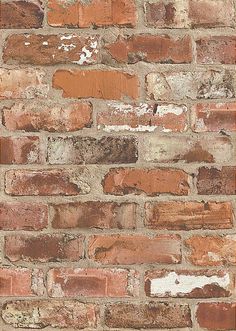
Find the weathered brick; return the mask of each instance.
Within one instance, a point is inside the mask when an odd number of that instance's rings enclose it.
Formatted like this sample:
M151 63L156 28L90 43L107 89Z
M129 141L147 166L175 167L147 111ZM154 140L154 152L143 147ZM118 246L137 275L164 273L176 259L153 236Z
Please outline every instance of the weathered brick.
M178 37L173 37L165 35L158 35L142 34L140 35L133 35L125 37L120 36L116 41L110 44L106 45L108 52L115 60L119 62L130 63L135 63L140 61L162 63L191 63L192 59L192 45L190 36Z
M89 193L90 189L89 185L87 183L87 179L83 169L78 170L75 172L67 170L55 169L50 169L46 170L10 170L6 172L6 185L5 190L7 194L14 195L40 195L44 196L51 195L73 195L84 194Z
M86 202L75 202L59 204L52 204L53 215L53 219L52 224L53 228L67 229L68 228L86 228L113 229L134 229L136 226L136 204L132 203L123 203L119 204L114 202L109 202L90 201Z
M223 168L211 168L203 167L199 169L197 177L197 186L198 194L209 195L236 195L236 167L226 166L221 167Z
M49 35L22 34L18 35L12 35L7 38L3 53L3 59L5 63L12 64L17 63L21 64L44 65L50 65L64 63L74 63L78 65L83 65L94 64L98 62L98 36L85 37L73 34L69 35Z
M48 281L47 286L49 295L53 297L76 297L80 296L89 297L128 297L137 296L138 292L138 285L137 272L131 270L121 269L101 269L57 268L49 271L47 279Z
M185 105L164 104L163 105L155 104L153 105L144 103L136 104L127 104L115 102L107 104L107 109L99 111L97 115L97 120L98 128L108 132L117 131L147 131L152 132L156 130L159 130L163 132L182 132L186 130L188 125L187 108Z
M202 303L198 304L196 315L197 320L201 328L209 330L236 330L236 303L226 303L220 302L222 303Z
M43 276L43 272L37 269L32 270L24 268L12 268L2 267L0 270L0 281L1 285L0 292L0 296L3 297L13 296L24 297L39 295L41 295L44 293Z
M90 103L82 102L76 102L63 105L55 103L51 105L39 104L37 102L25 103L15 103L12 107L3 107L3 124L9 131L22 130L29 132L37 132L42 130L52 132L76 131L86 127L91 127L92 121L92 106Z
M49 25L59 27L67 26L68 27L78 27L82 28L93 27L98 27L115 25L128 26L133 27L136 23L136 9L134 0L92 0L88 2L85 2L81 0L76 0L72 2L69 2L65 0L48 0L48 21Z
M54 73L53 80L53 87L57 89L61 89L63 92L63 97L68 98L86 98L111 99L123 99L125 96L134 99L138 98L138 90L139 84L137 76L124 72L119 71L97 70L88 70L84 71L80 70L58 70Z
M40 143L39 137L30 136L28 137L0 137L0 164L37 164L42 162Z
M157 73L150 73L146 76L147 90L149 98L156 100L166 101L170 100L197 99L208 99L231 98L235 98L236 76L233 71L226 70L224 71L209 70L207 71L197 71L193 72L187 71L181 71Z
M192 129L196 132L209 132L214 131L212 132L229 131L236 131L236 103L213 103L209 104L199 103L192 107Z
M197 60L198 64L236 64L236 54L235 50L236 46L236 38L232 36L216 36L212 37L207 37L196 40Z
M145 290L147 295L153 297L176 297L197 298L226 297L231 295L232 293L233 286L231 277L228 272L224 271L208 271L210 270L202 271L195 271L183 270L179 271L159 270L155 270L146 272L145 279Z
M146 227L152 229L184 230L209 229L229 229L233 227L233 215L232 204L229 202L202 202L192 201L188 202L176 201L170 201L166 202L145 202L145 208L146 212L145 223Z
M8 1L0 1L0 14L1 12L0 27L2 29L15 29L34 28L38 28L42 27L43 20L44 16L43 11L39 4L40 2L20 0L21 1L12 1L6 0Z
M132 264L155 263L165 263L169 264L174 263L180 263L181 257L180 237L176 235L165 235L157 236L152 238L144 235L135 235L131 236L125 235L112 235L108 236L97 235L90 237L88 251L89 257L97 262L105 264Z
M59 261L76 261L80 260L83 256L84 252L83 245L83 237L79 236L54 234L42 234L37 236L29 235L10 235L5 237L5 255L11 262L22 261L54 262Z
M46 227L48 223L48 208L46 204L40 203L13 202L0 202L0 230L40 230Z
M202 27L206 28L223 27L231 27L235 25L235 10L233 0L166 0L168 1L159 0L155 2L151 2L147 1L145 6L146 12L146 20L148 25L160 28L188 28L190 27L195 28Z
M0 85L0 99L20 99L18 98L27 99L31 99L35 97L46 98L48 93L49 85L46 83L44 83L45 71L30 68L26 69L8 69L0 68L0 78L1 76Z
M47 300L25 300L8 302L4 304L2 312L2 317L5 323L17 328L27 328L39 329L48 327L57 328L74 328L78 329L89 328L94 328L97 326L97 322L99 318L99 311L96 305L88 303L84 303L74 300L59 301L57 300Z
M105 312L105 323L108 327L115 328L123 328L146 329L153 329L178 328L191 327L192 325L190 309L188 305L183 305L167 303L150 302L148 303L135 304L131 303L115 303L110 305L106 307Z
M188 195L189 189L189 185L188 183L189 179L188 175L184 171L177 169L164 168L148 169L122 168L112 168L106 175L103 180L103 185L104 193L109 194L117 195L134 194L140 194L144 193L149 196L153 196L161 194L184 195Z
M235 235L217 236L196 236L191 237L184 242L189 249L188 260L193 264L199 266L218 266L227 264L232 265L236 265L236 239Z
M181 162L191 163L196 162L214 163L221 162L229 162L235 159L235 153L232 141L227 137L217 136L211 137L179 136L160 136L157 140L155 135L147 137L142 143L143 147L142 155L145 161L170 163Z
M92 137L65 137L49 138L48 143L47 161L51 164L109 164L136 163L138 158L137 140L133 137L112 137L108 136L97 139Z

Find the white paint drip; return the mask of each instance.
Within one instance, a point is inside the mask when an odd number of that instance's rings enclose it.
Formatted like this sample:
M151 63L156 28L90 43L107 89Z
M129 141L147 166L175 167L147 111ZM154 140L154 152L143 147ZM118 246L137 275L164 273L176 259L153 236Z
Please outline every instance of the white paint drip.
M170 272L169 274L164 277L160 278L152 279L151 282L151 290L150 288L151 295L157 295L169 294L175 296L180 293L189 293L193 290L197 288L201 288L205 286L205 285L216 284L223 288L227 288L230 283L230 278L228 273L221 277L214 275L208 277L204 275L194 276L196 275L179 275L174 272Z

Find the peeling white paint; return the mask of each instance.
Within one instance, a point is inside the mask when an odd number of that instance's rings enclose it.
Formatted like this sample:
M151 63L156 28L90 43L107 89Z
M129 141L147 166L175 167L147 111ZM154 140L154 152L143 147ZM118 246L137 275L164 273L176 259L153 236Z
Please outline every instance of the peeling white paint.
M171 104L169 105L158 105L157 109L156 110L156 114L157 114L161 117L162 117L168 114L173 114L178 116L182 114L182 113L187 111L187 107L185 106L180 106Z
M71 51L72 49L76 48L76 45L72 44L66 44L62 43L59 47L58 45L58 50L62 50L61 49L67 52Z
M157 126L141 125L136 126L138 127L132 127L128 125L98 125L98 129L102 129L107 132L112 132L117 131L115 132L123 131L127 131L136 132L140 131L141 132L145 131L152 132L156 129L157 129Z
M214 275L208 277L204 275L179 275L174 272L170 272L165 276L161 278L151 279L151 285L150 289L151 295L158 295L169 294L175 296L180 293L189 293L197 288L202 288L207 285L214 284L218 284L219 287L226 288L230 283L230 279L229 274L226 274L222 277Z
M73 38L74 37L76 36L74 35L68 35L66 36L62 36L61 35L60 40L69 40Z

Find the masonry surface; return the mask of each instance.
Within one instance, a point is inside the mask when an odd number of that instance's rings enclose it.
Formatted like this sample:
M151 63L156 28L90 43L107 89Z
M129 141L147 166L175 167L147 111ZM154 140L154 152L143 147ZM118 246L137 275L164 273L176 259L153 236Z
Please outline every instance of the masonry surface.
M69 331L82 329L87 331L156 330L192 331L209 330L236 331L236 48L236 0L1 0L0 5L0 296L0 331L7 331L43 329Z

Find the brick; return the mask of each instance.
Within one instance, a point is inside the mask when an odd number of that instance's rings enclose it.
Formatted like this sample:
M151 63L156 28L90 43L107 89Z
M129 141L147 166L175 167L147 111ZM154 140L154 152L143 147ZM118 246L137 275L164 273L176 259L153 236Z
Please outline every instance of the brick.
M236 54L235 50L236 46L236 38L231 36L216 36L212 37L207 37L196 40L197 60L198 64L236 64Z
M53 219L52 224L53 228L66 229L80 228L83 229L95 228L102 229L134 229L136 226L136 204L132 203L122 203L120 204L113 202L87 201L89 202L76 202L57 204L52 204L53 215Z
M145 131L152 132L156 130L163 132L182 132L186 130L188 125L187 108L185 105L166 104L161 105L157 104L153 105L144 103L136 104L132 104L114 102L107 104L107 109L102 110L97 113L97 119L98 129L108 132L119 131L128 131L141 132Z
M159 0L154 3L147 1L145 5L146 19L147 25L162 28L197 28L201 27L205 28L226 27L233 27L235 24L235 11L234 4L232 0L167 0L168 1Z
M37 236L29 235L9 235L5 237L5 255L9 260L13 262L20 261L26 261L31 262L35 261L40 262L46 262L69 261L76 261L80 260L83 256L83 237L79 236L54 234L42 234Z
M232 204L229 202L203 202L191 201L187 202L177 201L166 201L162 202L146 202L145 205L146 214L145 219L145 227L152 229L184 230L211 229L209 230L220 229L229 229L233 227L233 215Z
M48 5L48 24L57 27L78 27L83 28L109 26L113 25L134 27L136 23L136 9L134 0L92 0L88 2L85 2L81 0L76 0L72 2L57 0L49 0Z
M136 163L138 158L137 140L133 137L114 137L106 136L98 139L91 137L59 137L55 138L53 137L49 138L48 143L47 159L50 164L109 164Z
M106 326L113 328L123 328L146 329L152 329L179 328L190 327L192 326L191 315L190 310L188 305L183 305L168 303L149 302L149 303L134 304L132 303L115 303L107 306L105 310L105 322Z
M89 192L90 188L87 182L87 178L85 179L84 169L77 170L76 172L66 170L56 169L49 169L47 170L10 170L6 172L6 186L5 190L7 194L19 196L24 195L39 195L43 196L52 195L72 195L85 194Z
M210 270L202 271L179 270L175 271L165 270L152 270L145 273L145 290L147 295L151 297L174 297L183 298L181 297L190 298L210 298L227 297L231 295L233 287L231 277L227 271L208 271Z
M208 330L236 330L236 303L225 303L202 303L198 304L196 315L197 320L200 326L201 327Z
M15 202L0 202L0 229L3 230L41 230L47 227L48 221L48 208L46 204L40 203Z
M41 70L35 70L31 68L25 69L6 69L0 68L0 74L1 78L0 85L0 99L31 99L35 97L46 98L48 93L49 85L43 82L44 80L45 72Z
M150 99L164 101L189 99L193 100L198 99L210 99L231 98L235 98L235 73L227 70L223 71L209 70L207 71L196 71L192 72L188 71L168 72L158 73L156 72L150 73L146 76L147 92Z
M189 99L204 99L227 98L232 98L235 94L234 74L232 72L226 71L221 72L212 70L207 72L169 72L160 74L158 73L152 73L147 76L147 89L150 97L156 100L165 100L171 98L178 100L186 98ZM179 82L181 82L181 90L179 87Z
M0 26L1 29L11 29L38 28L42 27L43 20L44 16L42 8L39 6L39 2L37 3L33 1L27 1L22 0L18 1L1 1L0 6L0 11L1 15Z
M216 168L211 168L203 167L199 169L197 177L197 186L198 194L209 195L236 195L236 167L224 166L220 169Z
M108 236L97 235L90 237L88 251L89 257L97 262L105 264L133 264L156 263L164 263L169 264L174 263L180 263L181 257L180 237L176 235L163 235L154 237L150 237L142 235L135 235L131 236L125 235L112 235Z
M3 109L3 124L9 131L23 130L27 132L49 131L50 132L67 132L76 131L87 127L91 127L92 121L92 106L90 103L82 102L75 102L64 105L55 103L51 105L39 104L37 102L25 103L16 103L9 107L5 106Z
M192 107L192 127L193 131L198 132L210 132L231 131L236 131L236 103L215 103L207 104L199 103Z
M99 311L96 305L88 303L84 303L74 300L59 301L57 300L32 300L12 301L4 304L2 312L2 317L5 323L17 328L28 328L39 329L48 327L57 328L76 328L80 329L87 328L92 328L96 327L99 316Z
M41 163L41 154L39 137L30 136L32 137L0 137L0 164L37 164Z
M83 65L94 64L98 62L98 36L85 37L73 34L69 35L49 35L22 34L18 35L12 35L7 38L3 52L3 59L5 63L12 64L16 63L21 64L44 65L50 65L64 63L74 63L78 65Z
M236 239L235 235L217 236L196 236L191 237L185 241L185 243L189 250L188 259L193 265L202 266L210 266L231 265L236 265Z
M110 44L106 45L107 52L117 61L123 63L136 63L140 61L160 63L191 63L192 59L192 45L190 36L178 37L173 37L166 35L159 35L141 34L139 35L133 35L125 37L119 36L117 40Z
M1 285L0 292L0 297L9 297L11 296L26 297L38 295L42 295L44 292L43 278L43 274L40 270L36 269L33 270L24 268L17 268L11 269L13 268L2 267L0 270L0 281Z
M135 271L123 269L101 269L57 268L49 271L47 279L48 281L48 292L50 297L76 297L80 296L89 297L130 297L138 295L138 283L137 274Z
M111 99L121 99L125 96L134 99L138 97L138 87L139 85L137 76L124 72L119 71L91 70L82 71L82 70L58 70L54 73L53 80L53 87L57 89L61 89L63 92L63 97L68 98L86 98Z
M189 190L188 175L182 170L166 168L146 169L124 168L113 168L106 174L103 180L103 185L104 193L107 194L119 195L134 194L138 195L144 193L149 196L153 196L161 194L184 195L188 195Z
M142 143L142 149L143 147L142 155L145 161L169 163L183 162L187 163L198 162L198 163L202 162L206 163L229 162L235 158L235 154L234 147L231 140L227 137L218 136L220 137L207 137L183 136L160 136L157 141L156 136L148 136Z

